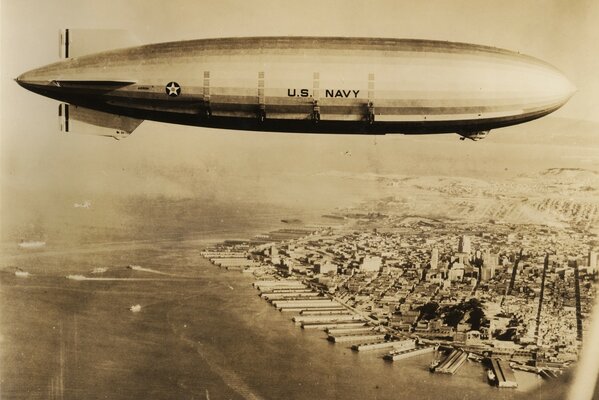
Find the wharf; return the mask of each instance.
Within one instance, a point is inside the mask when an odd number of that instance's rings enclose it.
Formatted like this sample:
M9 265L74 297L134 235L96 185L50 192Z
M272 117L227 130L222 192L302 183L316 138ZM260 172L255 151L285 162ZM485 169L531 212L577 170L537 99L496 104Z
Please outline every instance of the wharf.
M328 334L332 336L339 336L347 334L356 334L365 333L369 332L374 331L374 328L369 326L362 326L364 327L351 328L329 329L327 331Z
M460 349L455 349L436 367L435 372L450 374L455 374L460 367L461 367L468 357L468 353Z
M288 307L279 309L279 311L284 312L292 312L301 314L302 312L311 311L347 311L347 309L341 306L323 307L316 307L301 306L297 307Z
M350 311L346 309L342 309L340 310L323 310L325 311L319 310L306 310L299 313L302 315L307 315L305 316L312 315L339 315L348 314L351 312Z
M497 358L490 358L492 368L495 375L498 387L503 388L516 388L518 385L514 374L511 368L507 362Z
M324 299L320 299L308 300L309 299L301 300L276 300L272 302L273 306L274 306L278 309L289 308L307 308L305 309L314 308L329 308L335 306L340 306L340 304L332 300L323 298Z
M226 258L230 259L235 258L247 259L248 255L246 252L241 252L221 251L204 251L200 254L205 258L209 259L222 258Z
M276 289L306 289L306 287L303 283L299 281L285 280L272 280L268 281L256 281L252 285L262 292L275 290Z
M277 293L263 293L259 296L267 301L282 300L296 299L309 298L315 298L320 296L320 294L315 292L279 292Z
M387 350L391 349L399 351L400 350L412 349L416 347L415 340L411 339L406 340L396 341L388 341L369 343L356 344L352 346L352 350L360 352L366 351L381 350Z
M392 361L397 361L433 352L437 348L434 346L422 346L424 347L419 347L407 349L392 351L383 357L385 360Z
M283 296L273 295L263 296L262 298L268 302L281 301L290 300L288 301L297 300L312 300L325 299L325 298L316 293L309 293L311 294L303 293L300 294L295 293Z
M302 323L301 326L304 329L322 329L320 330L334 329L344 327L362 327L366 325L366 321L351 320L353 321L340 322L322 323Z
M334 322L357 321L355 320L363 321L363 318L361 316L353 314L338 314L334 315L302 315L293 317L292 319L296 324L305 323L327 323Z
M350 335L334 336L329 334L328 340L336 343L357 342L361 342L363 343L367 341L369 342L376 341L381 341L385 339L385 334L371 333L373 334L355 335Z
M303 288L295 288L291 287L293 288L274 288L267 290L262 291L261 294L266 294L293 293L314 293L313 289L305 287Z

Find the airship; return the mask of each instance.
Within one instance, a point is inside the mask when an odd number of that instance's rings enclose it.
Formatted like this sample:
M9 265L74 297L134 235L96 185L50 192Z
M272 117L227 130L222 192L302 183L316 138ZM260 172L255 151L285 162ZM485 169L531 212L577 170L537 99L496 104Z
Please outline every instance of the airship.
M70 132L76 121L102 128L99 134L120 139L128 136L145 120L204 127L252 131L341 134L433 134L456 133L463 138L477 140L486 137L490 130L527 122L549 114L563 106L575 92L575 87L558 69L536 58L496 47L444 41L388 38L314 37L254 37L205 39L133 46L87 54L80 42L77 52L72 44L76 42L66 29L62 46L65 59L24 73L16 79L17 83L30 91L62 102L59 107L62 130Z

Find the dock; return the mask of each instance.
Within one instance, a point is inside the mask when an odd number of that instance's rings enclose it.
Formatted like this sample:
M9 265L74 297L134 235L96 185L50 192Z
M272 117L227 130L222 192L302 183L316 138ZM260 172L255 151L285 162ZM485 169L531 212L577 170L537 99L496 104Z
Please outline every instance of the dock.
M334 301L324 298L319 299L309 300L308 299L302 300L280 300L272 301L273 306L278 309L295 308L307 308L305 309L314 308L321 308L340 307L340 304Z
M399 350L412 349L416 347L416 342L412 338L407 340L393 341L382 341L371 343L366 343L356 344L351 347L354 351L362 352L366 351L383 350Z
M492 357L490 360L491 362L491 366L495 375L498 387L503 388L516 388L518 385L513 371L507 362L497 358Z
M361 316L354 314L334 314L332 315L302 315L293 317L292 319L296 324L307 323L305 324L314 323L332 323L350 321L365 321Z
M336 343L359 342L363 342L362 343L366 342L381 341L385 339L385 334L371 333L373 334L355 335L351 335L333 336L329 334L328 340Z
M352 320L353 321L340 322L318 323L302 323L301 325L302 329L317 329L324 330L344 328L355 328L362 327L366 325L366 321Z
M306 285L299 281L285 280L277 280L273 281L256 281L252 285L262 292L271 291L279 289L307 289Z
M405 349L392 351L384 356L383 358L388 361L397 361L417 356L435 351L436 346L427 346L412 348Z
M458 370L463 364L466 360L468 356L468 353L460 349L454 349L444 360L440 362L438 366L436 367L435 372L450 374L455 374Z
M322 307L312 307L306 306L290 307L280 308L279 311L282 312L296 313L301 314L306 311L315 311L313 310L322 311L347 311L347 309L339 305L340 306Z
M346 309L341 309L343 310L306 310L299 313L302 315L307 315L305 316L312 315L339 315L348 314L351 312L350 311Z
M327 333L330 335L335 336L339 336L349 334L361 334L374 331L374 328L369 326L365 326L361 327L351 328L346 327L335 329L327 329Z
M261 294L260 297L270 302L277 300L299 300L307 298L314 298L323 297L319 293L313 292L297 292L277 292L276 293L266 292Z

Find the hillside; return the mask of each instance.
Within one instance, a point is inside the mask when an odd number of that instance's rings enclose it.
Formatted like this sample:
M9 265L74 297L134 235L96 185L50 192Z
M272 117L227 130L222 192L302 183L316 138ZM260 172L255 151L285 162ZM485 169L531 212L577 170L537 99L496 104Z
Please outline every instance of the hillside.
M522 175L512 179L486 181L482 179L437 176L421 177L393 176L359 176L352 179L377 180L381 185L381 200L374 203L364 203L360 208L397 215L416 215L429 218L439 218L474 222L492 220L498 222L521 224L537 224L558 227L570 226L585 231L598 233L599 219L599 173L590 170L575 168L550 168L539 173Z

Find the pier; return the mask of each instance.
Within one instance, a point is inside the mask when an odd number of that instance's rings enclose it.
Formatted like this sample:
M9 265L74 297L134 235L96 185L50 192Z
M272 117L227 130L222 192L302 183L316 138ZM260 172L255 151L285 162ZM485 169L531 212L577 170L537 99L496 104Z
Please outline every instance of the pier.
M252 285L262 292L265 292L280 289L307 289L306 285L299 281L287 280L274 280L269 281L256 281Z
M266 300L271 302L277 300L296 300L308 298L317 298L322 296L317 293L309 291L307 292L293 292L288 292L266 293L261 293L260 297Z
M340 306L324 307L314 307L306 306L292 307L280 308L279 311L282 312L286 312L302 314L303 312L310 311L324 311L322 312L329 311L347 311L347 309L339 305Z
M326 308L334 306L340 306L339 303L333 301L329 299L321 298L323 299L305 300L277 300L272 302L273 306L274 306L278 309L287 308L302 308L300 307L309 308Z
M383 358L388 361L397 361L429 353L435 351L436 347L434 346L425 346L423 347L418 347L392 351L384 356Z
M358 315L352 314L338 314L334 315L302 315L293 317L292 319L296 324L307 323L328 323L335 322L354 321L358 320L363 322L363 318Z
M490 360L493 371L495 375L498 387L503 388L516 388L518 385L514 374L511 368L508 363L500 359L495 358L491 358Z
M366 343L358 344L351 346L352 350L360 352L366 351L383 350L387 350L391 349L394 350L399 350L412 349L416 347L416 343L415 340L409 339L410 340L392 341L377 342L371 343Z
M455 374L457 371L463 364L466 360L468 356L466 352L460 349L455 349L436 367L435 372L450 374Z
M372 333L374 334L354 335L331 336L329 333L328 340L336 343L359 342L363 343L367 341L369 342L376 341L381 341L385 339L385 334L376 334Z
M370 332L374 331L374 327L365 326L364 327L350 328L328 329L327 328L327 333L330 335L334 336L338 336L346 334L357 334Z
M307 315L305 316L312 315L339 315L348 314L351 312L350 311L346 309L342 309L342 310L312 310L306 310L299 313L302 315Z
M366 321L352 320L353 321L341 322L319 323L302 323L301 326L304 329L319 329L323 330L343 328L353 328L362 327L366 325Z

